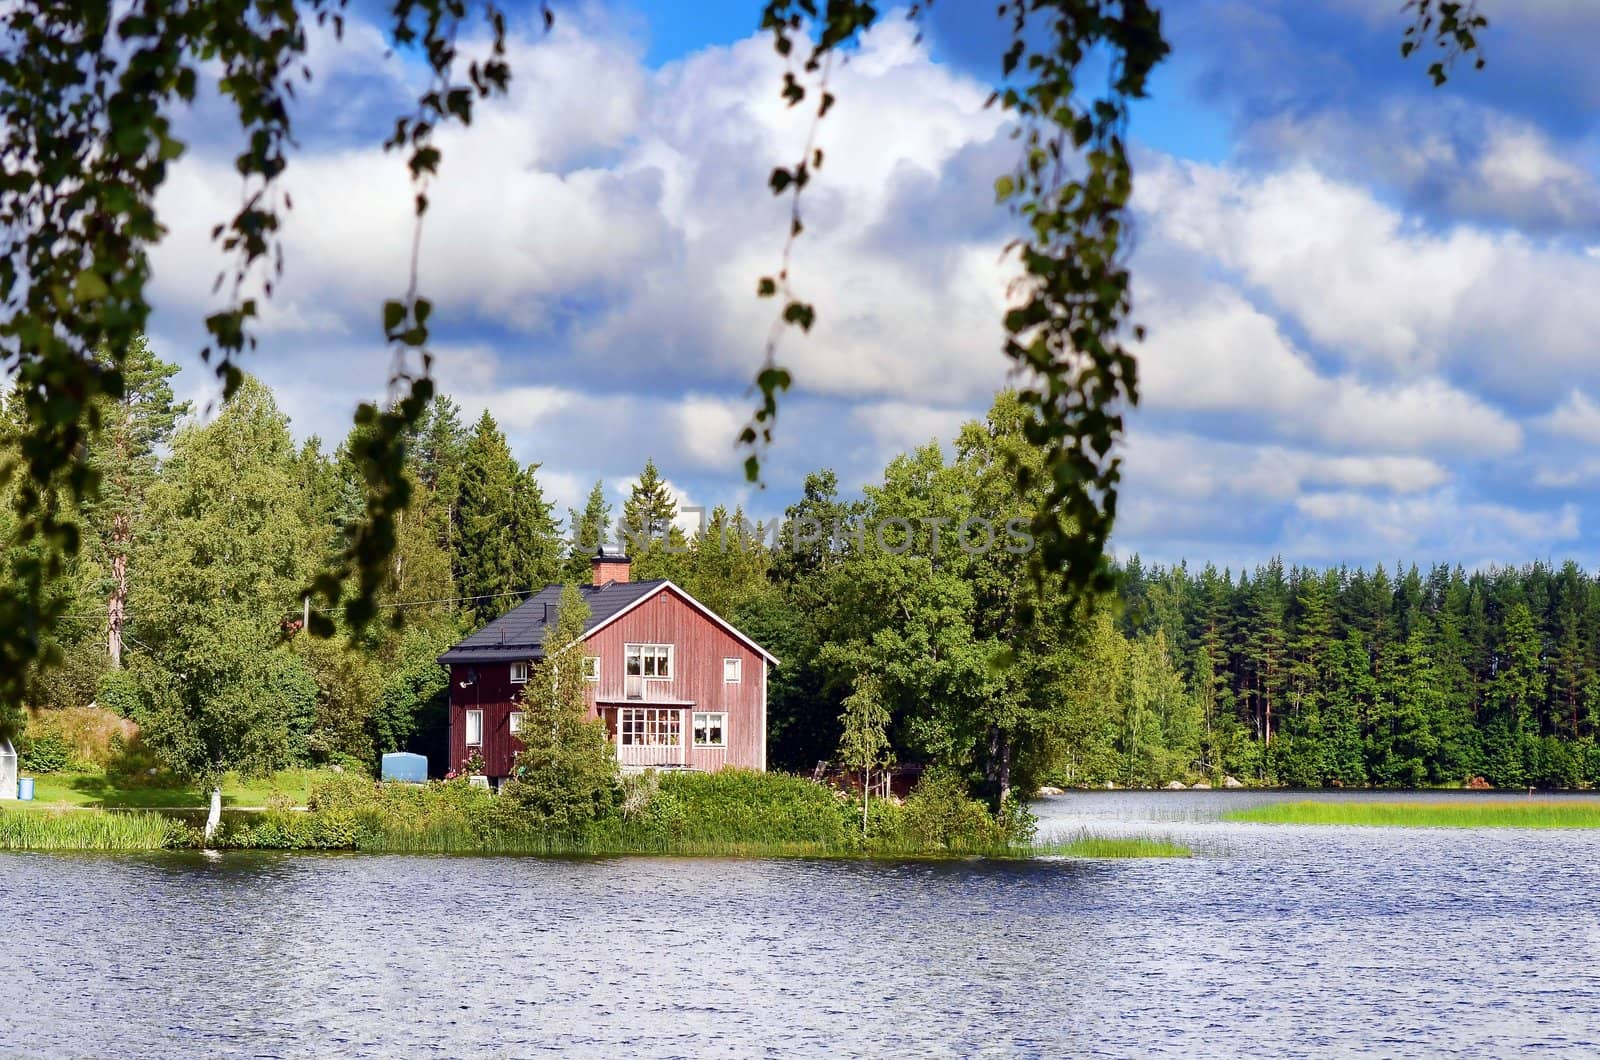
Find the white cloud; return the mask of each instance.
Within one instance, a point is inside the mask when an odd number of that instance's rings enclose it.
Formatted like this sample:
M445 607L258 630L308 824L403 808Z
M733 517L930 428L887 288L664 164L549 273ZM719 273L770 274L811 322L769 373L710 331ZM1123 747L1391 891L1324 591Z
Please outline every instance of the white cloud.
M1397 556L1418 557L1435 556L1479 565L1521 563L1579 539L1581 526L1577 506L1568 503L1553 511L1526 510L1495 503L1462 500L1451 487L1421 495L1380 498L1350 490L1302 495L1294 505L1303 519L1288 546L1300 554L1336 555L1349 548L1353 536L1368 548L1387 547Z
M1552 434L1590 444L1600 444L1600 407L1581 390L1573 389L1562 404L1537 421L1542 428Z
M734 453L737 438L751 415L752 407L749 402L735 402L706 396L690 395L671 408L671 418L676 421L683 451L702 467L725 467Z
M785 333L778 358L796 377L764 466L777 488L749 494L734 440L753 408L745 396L778 306L754 297L756 278L777 267L788 209L765 188L769 168L793 161L810 120L778 99L780 66L764 38L704 50L657 70L645 66L636 43L585 11L559 21L553 35L515 37L513 97L481 105L472 128L441 133L445 161L423 232L422 282L435 307L437 377L470 419L489 409L562 508L579 504L596 477L616 491L651 456L681 496L781 510L807 469L833 466L847 488L876 475L892 453L954 434L1006 380L999 321L1009 267L999 254L1008 220L992 207L991 181L1015 151L979 82L933 62L902 21L888 18L834 75L840 102L820 129L827 160L804 196L807 229L794 250L795 292L819 308L814 334ZM1447 558L1516 560L1579 535L1579 508L1527 509L1476 496L1477 469L1529 466L1526 482L1565 490L1600 480L1600 462L1520 454L1525 438L1600 442L1600 364L1591 351L1600 326L1600 254L1500 227L1515 212L1557 227L1600 217L1591 173L1537 129L1498 118L1464 126L1470 134L1368 137L1354 120L1325 112L1253 131L1295 159L1264 170L1146 158L1139 163L1136 317L1150 327L1140 358L1144 400L1133 416L1118 540L1202 559L1273 551L1326 560L1424 548ZM352 49L313 49L351 89L289 169L288 272L262 318L263 372L303 430L341 437L355 401L381 391L387 359L378 330L378 303L406 289L412 228L403 159L355 143L354 131L417 87L370 26L352 21ZM156 255L157 328L173 336L216 303L209 289L220 262L208 230L238 207L239 188L226 152L198 141L162 198L172 235ZM1440 193L1444 223L1374 184L1423 189L1444 170L1470 176ZM1400 106L1371 118L1383 130L1411 127L1417 116ZM1336 158L1381 139L1388 156Z
M1277 320L1251 305L1239 291L1215 283L1195 293L1156 284L1139 301L1149 323L1148 338L1140 351L1143 400L1150 409L1229 413L1261 421L1286 438L1321 442L1344 449L1505 453L1520 447L1521 428L1501 412L1434 376L1413 381L1366 382L1356 375L1327 376L1285 337Z

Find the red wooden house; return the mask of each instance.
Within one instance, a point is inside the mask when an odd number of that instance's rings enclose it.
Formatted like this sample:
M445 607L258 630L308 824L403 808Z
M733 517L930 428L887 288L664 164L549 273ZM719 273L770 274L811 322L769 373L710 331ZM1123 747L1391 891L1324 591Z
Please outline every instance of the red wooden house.
M760 646L668 580L630 581L628 557L602 550L594 558L592 584L581 587L591 613L582 648L590 714L603 720L624 770L651 768L713 771L729 766L765 770L767 668L778 661ZM563 587L547 587L450 649L438 660L450 668L449 769L458 772L475 753L484 758L483 772L496 786L509 775L516 752L522 700L532 664L543 657L545 629L554 623Z

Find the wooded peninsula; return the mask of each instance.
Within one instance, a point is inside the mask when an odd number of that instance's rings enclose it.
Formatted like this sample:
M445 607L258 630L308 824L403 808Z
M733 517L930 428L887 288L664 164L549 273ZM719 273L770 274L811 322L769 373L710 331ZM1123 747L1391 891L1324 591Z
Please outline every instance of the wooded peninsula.
M716 507L698 533L685 533L663 471L646 462L617 518L597 481L584 507L559 516L540 482L540 465L518 463L491 414L466 425L455 402L439 396L408 447L412 502L400 525L378 623L324 639L302 631L304 592L361 511L360 428L331 448L315 437L297 444L268 387L250 378L208 423L173 398L173 368L141 345L128 356L126 396L100 409L105 426L84 457L101 479L100 500L74 512L84 543L77 560L54 576L59 622L44 636L51 661L34 674L30 709L0 721L18 735L25 768L43 771L64 754L59 712L94 704L138 726L108 770L196 777L342 764L368 773L384 751L439 749L448 676L435 659L454 642L547 583L585 581L593 548L618 525L643 530L634 576L670 579L783 660L771 673L769 731L772 767L810 774L820 761L838 761L852 702L882 708L884 742L870 750L874 765L941 766L994 809L1045 784L1145 786L1226 778L1303 787L1459 785L1476 777L1495 787L1581 787L1600 780L1594 729L1600 694L1600 581L1578 567L1309 569L1271 561L1248 572L1114 563L1117 589L1091 611L1067 608L1014 549L951 547L950 530L977 516L999 527L1031 510L1014 488L1013 465L1037 458L1023 435L1024 409L1007 393L948 448L932 443L896 457L856 499L844 496L833 471L816 470L785 510L785 525L910 527L891 546L877 533L744 535L745 512ZM4 557L8 572L34 560L26 544Z

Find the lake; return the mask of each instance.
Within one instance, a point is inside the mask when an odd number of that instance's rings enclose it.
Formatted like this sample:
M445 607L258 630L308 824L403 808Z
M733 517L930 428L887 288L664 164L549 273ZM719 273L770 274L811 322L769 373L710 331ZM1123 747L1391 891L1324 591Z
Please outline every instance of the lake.
M0 977L0 1053L36 1055L591 1055L706 1056L789 1055L1500 1055L1534 1047L1552 1056L1600 1053L1600 833L1309 828L1222 823L1222 812L1283 794L1224 792L1094 792L1048 798L1038 805L1044 834L1156 834L1193 845L1193 860L999 863L888 863L620 858L588 860L251 854L122 856L0 855L0 936L11 949Z

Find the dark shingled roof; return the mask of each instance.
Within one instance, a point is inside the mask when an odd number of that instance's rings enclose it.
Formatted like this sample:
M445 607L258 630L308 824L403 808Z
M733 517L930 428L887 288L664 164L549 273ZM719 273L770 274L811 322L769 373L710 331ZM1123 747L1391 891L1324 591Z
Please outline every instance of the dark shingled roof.
M545 629L555 623L564 586L550 585L457 644L439 658L441 664L492 663L539 659L543 657ZM665 580L648 580L635 582L608 582L600 586L584 585L578 586L590 608L589 629L599 625L662 585Z

